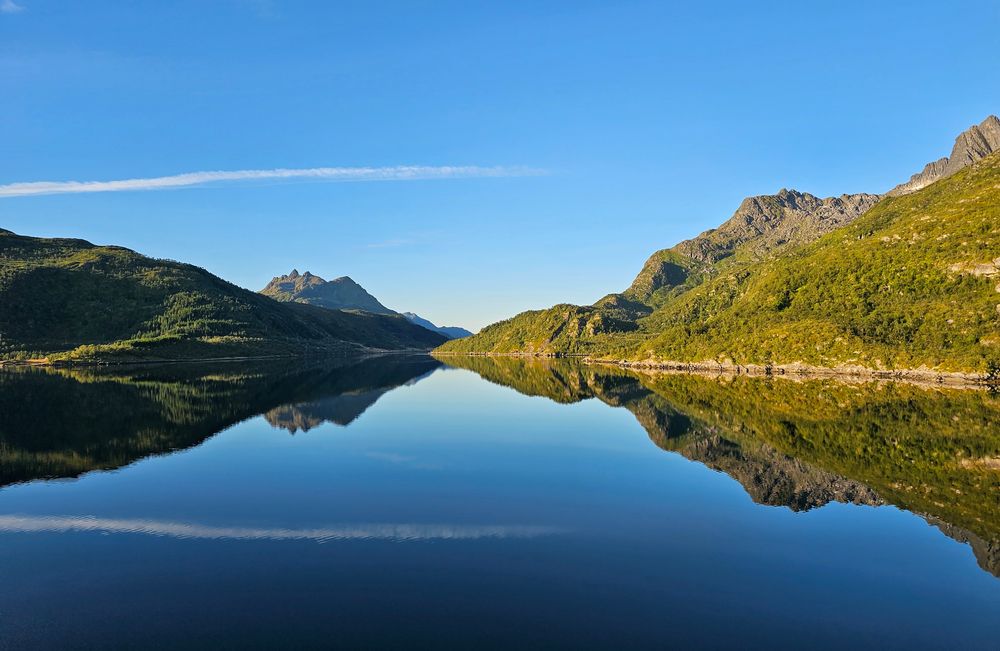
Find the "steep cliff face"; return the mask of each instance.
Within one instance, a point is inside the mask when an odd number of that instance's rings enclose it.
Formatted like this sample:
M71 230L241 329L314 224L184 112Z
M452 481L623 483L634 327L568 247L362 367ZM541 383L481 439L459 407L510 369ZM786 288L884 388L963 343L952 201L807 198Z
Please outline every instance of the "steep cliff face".
M997 151L1000 151L1000 120L994 115L990 115L981 124L972 126L957 137L950 156L928 163L921 172L913 175L908 181L893 188L887 195L896 196L908 194L919 190L936 181L949 176Z

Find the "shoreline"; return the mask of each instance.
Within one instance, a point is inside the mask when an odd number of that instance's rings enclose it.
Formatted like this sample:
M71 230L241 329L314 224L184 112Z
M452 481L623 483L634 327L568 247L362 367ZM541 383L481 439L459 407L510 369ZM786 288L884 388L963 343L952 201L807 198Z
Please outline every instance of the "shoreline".
M328 352L324 353L293 353L251 356L234 356L212 357L146 359L141 358L125 359L54 360L43 359L19 360L0 360L0 369L11 368L77 368L127 366L162 365L173 364L246 362L295 359L334 358L364 358L388 355L430 355L431 349L397 349L393 350L373 349L360 349L355 351Z
M923 368L886 370L860 366L823 367L805 364L779 364L769 365L722 363L717 362L637 361L601 359L582 355L550 353L458 353L433 351L434 356L503 357L544 359L573 359L589 365L602 365L638 371L719 376L775 377L789 379L826 379L864 381L897 382L933 387L966 388L986 389L998 386L983 373L945 371Z

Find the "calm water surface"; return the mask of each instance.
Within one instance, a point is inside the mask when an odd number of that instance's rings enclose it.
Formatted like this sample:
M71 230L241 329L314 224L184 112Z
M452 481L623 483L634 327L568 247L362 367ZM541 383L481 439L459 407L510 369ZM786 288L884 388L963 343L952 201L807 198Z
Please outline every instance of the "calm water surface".
M512 360L393 358L379 360L78 371L0 371L0 644L5 648L599 648L999 648L1000 640L1000 400L983 392L931 390L904 386L636 375L618 370Z

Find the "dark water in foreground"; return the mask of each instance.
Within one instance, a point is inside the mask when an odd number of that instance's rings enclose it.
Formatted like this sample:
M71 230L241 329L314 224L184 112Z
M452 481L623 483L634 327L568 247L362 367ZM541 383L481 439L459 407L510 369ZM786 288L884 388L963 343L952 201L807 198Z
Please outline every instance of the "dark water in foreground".
M511 360L453 359L454 369L425 356L335 363L166 367L112 371L0 372L0 642L2 648L667 648L998 648L1000 638L1000 399L981 392L776 380L634 375L620 370Z

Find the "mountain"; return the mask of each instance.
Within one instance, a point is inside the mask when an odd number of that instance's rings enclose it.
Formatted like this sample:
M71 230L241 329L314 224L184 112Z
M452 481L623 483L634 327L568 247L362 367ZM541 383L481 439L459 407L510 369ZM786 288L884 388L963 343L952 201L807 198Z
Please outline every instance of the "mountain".
M360 285L349 277L345 276L328 281L307 271L303 275L293 269L290 274L273 278L260 293L282 302L295 302L308 304L329 309L346 310L359 310L378 314L395 315L399 314L383 305ZM450 339L455 339L469 336L473 333L463 328L454 326L440 327L412 312L406 312L401 315L412 323Z
M394 315L398 314L383 305L360 285L347 276L341 277L328 281L307 271L303 274L293 269L290 274L273 278L260 293L282 302L295 302L308 304L329 309L346 310L360 310L376 314Z
M823 199L786 189L776 195L748 198L727 222L688 241L652 255L627 291L607 296L591 306L559 305L547 310L529 311L483 329L478 335L442 345L441 352L550 355L580 354L599 358L646 362L709 362L727 364L803 364L827 367L850 365L876 369L917 368L978 373L1000 366L1000 324L997 291L1000 269L1000 156L997 152L971 164L959 154L963 168L918 191L886 197L862 194ZM983 144L994 118L960 136L959 141Z
M986 157L995 152L1000 151L1000 120L995 115L991 115L980 124L971 127L957 137L950 156L928 163L921 172L913 175L910 180L891 189L888 196L899 196L916 191L938 180L951 175L963 168Z
M344 353L376 349L428 349L446 340L441 336L414 325L399 316L333 311L296 303L286 305L234 285L192 265L150 258L121 247L95 245L82 240L23 237L2 229L0 233L0 359L48 357L52 361L83 359L177 359L283 355L325 351Z
M404 312L402 314L406 319L415 324L443 335L449 339L457 339L471 336L473 333L463 328L455 326L448 326L442 327L436 325L430 321L421 317L413 312Z
M426 371L403 381L378 387L347 391L313 400L288 404L271 410L264 414L264 418L273 427L287 430L291 434L308 431L326 423L332 423L344 428L357 419L382 396L400 386L414 384L427 377L441 364L427 355L409 363L408 370L423 367ZM375 357L374 364L386 364L386 360Z
M367 391L334 396L304 404L285 405L271 410L264 415L268 423L273 427L287 430L290 433L307 432L328 422L341 426L346 426L358 418L383 395L392 389L375 389Z
M778 250L809 242L852 221L872 207L881 198L877 195L858 194L820 199L807 193L783 189L778 194L750 197L744 200L734 214L718 228L707 231L697 237L653 254L647 261L631 286L623 293L625 297L643 302L658 303L658 293L702 281L705 274L711 274L714 265L737 254L744 259L760 259Z

